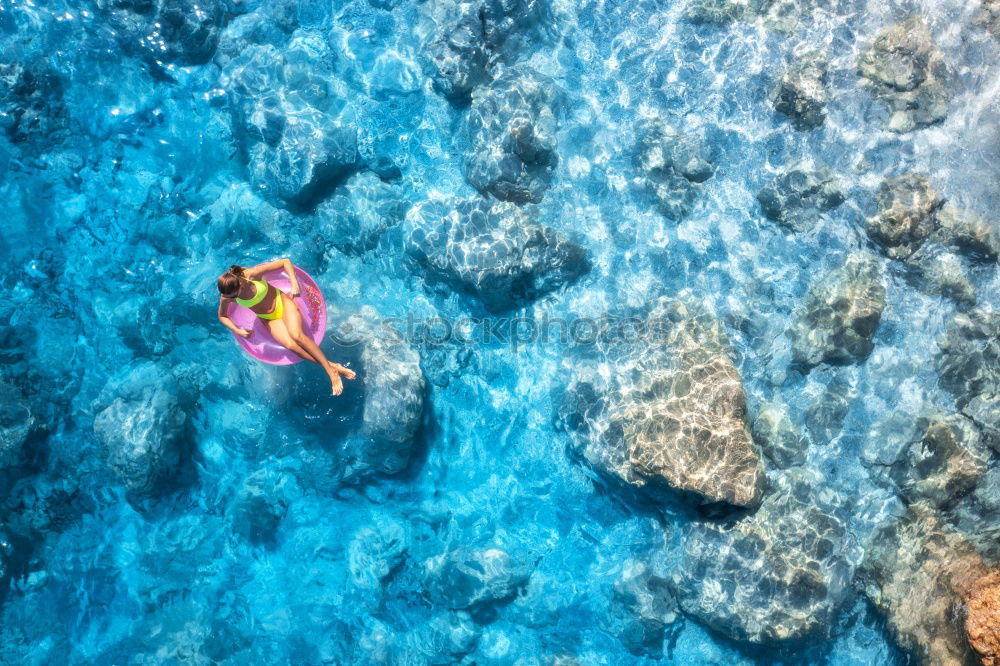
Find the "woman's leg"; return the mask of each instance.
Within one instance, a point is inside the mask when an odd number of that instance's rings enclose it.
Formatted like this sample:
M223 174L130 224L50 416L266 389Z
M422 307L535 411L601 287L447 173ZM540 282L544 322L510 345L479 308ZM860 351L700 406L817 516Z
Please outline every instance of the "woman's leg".
M353 378L354 373L340 366L329 361L320 348L302 329L301 315L297 306L290 297L282 293L280 297L284 299L282 320L292 340L300 346L307 352L324 368L331 380L333 395L338 395L342 392L343 386L340 374Z
M318 346L302 329L301 314L297 306L290 297L285 296L285 309L283 313L283 319L294 341L313 354L317 352L325 363L339 373L349 379L353 379L357 376L354 371L340 364L327 360Z
M320 362L311 355L300 345L292 339L283 321L279 319L277 320L263 320L265 321L272 336L278 343L295 353L305 360L320 364Z

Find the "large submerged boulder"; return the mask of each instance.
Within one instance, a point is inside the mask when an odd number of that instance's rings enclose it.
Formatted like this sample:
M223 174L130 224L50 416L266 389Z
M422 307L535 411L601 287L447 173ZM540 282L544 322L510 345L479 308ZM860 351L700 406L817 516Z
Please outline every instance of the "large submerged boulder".
M519 65L508 69L488 86L478 89L474 95L468 118L469 148L465 161L465 171L468 182L485 195L516 203L540 202L551 183L552 175L558 161L556 138L562 106L562 93L554 81L525 66Z
M777 468L783 469L804 464L809 443L808 438L803 435L799 427L792 421L787 405L775 400L762 406L758 411L751 427L754 440L768 460Z
M508 203L490 203L481 199L466 200L429 200L413 208L407 216L406 237L406 253L430 278L442 281L481 300L489 311L498 312L519 307L572 283L589 269L586 250L561 233L530 220L528 210Z
M883 180L876 192L877 213L866 221L867 232L872 239L884 248L890 258L905 260L918 250L937 228L936 216L943 203L926 176L915 172L908 172L899 176Z
M239 490L235 501L230 509L229 516L234 533L256 545L271 544L287 511L288 503L284 489L285 477L267 470L260 470L247 477Z
M35 420L20 390L5 378L0 377L0 469L18 465L22 462L24 455L24 445L31 433Z
M382 473L393 474L402 471L409 462L414 440L421 423L426 391L426 381L420 367L419 353L398 336L377 335L366 342L362 356L365 373L365 398L363 416L363 434L369 441L364 454L365 461Z
M810 368L821 363L845 364L866 358L873 348L872 339L878 327L885 304L885 291L876 260L866 252L857 252L848 256L843 266L832 270L818 280L810 289L802 306L795 315L791 330L793 362Z
M980 258L995 262L1000 254L1000 222L985 220L967 211L961 210L949 205L944 205L937 214L938 230L937 235L941 242L967 254L975 258Z
M631 653L638 656L662 657L662 648L667 628L677 620L677 606L669 589L668 580L658 575L642 562L631 560L625 563L622 573L615 582L611 610L607 628L618 637Z
M821 215L844 203L844 196L833 173L826 167L814 168L804 163L798 163L790 166L769 182L758 194L757 198L766 217L795 232L805 232L813 229Z
M454 15L439 26L434 38L428 46L427 52L434 69L433 82L435 89L449 100L458 101L468 100L475 88L489 79L488 66L490 53L487 47L481 7L475 3L461 3Z
M221 0L96 0L97 7L103 11L118 38L126 49L138 51L144 58L157 63L176 63L180 65L196 65L208 62L215 52L225 15L225 3Z
M228 22L221 34L213 60L220 68L224 68L251 45L269 45L280 48L288 39L290 34L298 27L297 17L289 9L294 7L292 2L284 2L277 5L279 11L275 12L275 5L269 4L267 13L259 10L237 16Z
M818 383L822 388L822 393L811 394L810 405L805 409L804 420L805 428L812 442L822 445L832 442L843 433L843 426L853 401L859 396L856 387L842 375L833 375L827 383Z
M265 143L258 143L249 151L251 180L257 192L267 199L279 202L291 209L299 210L310 209L334 187L345 180L357 169L359 160L356 129L335 123L322 112L307 107L295 110L286 117L280 141L273 147Z
M959 414L942 412L927 406L918 416L901 412L895 414L873 427L868 437L862 458L864 463L894 484L906 504L925 502L939 509L945 509L971 491L988 468L989 455L983 446L978 428L967 418Z
M226 66L219 81L228 93L237 139L248 164L249 180L258 193L276 205L300 212L311 210L334 189L362 166L356 128L343 119L348 116L346 87L334 75L330 67L334 59L325 40L314 33L297 34L285 49L280 50L269 44L250 44Z
M988 571L983 561L970 544L957 533L940 522L929 508L921 503L910 507L903 517L884 522L871 538L859 575L864 592L879 612L885 616L890 633L899 645L922 663L949 666L960 666L969 662L971 654L959 610L973 584Z
M824 487L823 480L814 473L799 467L783 473L757 512L730 527L714 524L696 524L686 539L683 560L670 579L681 609L734 640L770 645L822 638L830 633L838 609L849 590L855 568L854 555L844 514L845 498Z
M505 550L498 548L459 548L430 559L425 563L425 593L433 604L451 609L463 609L510 599L529 579L533 568L528 563L515 559Z
M344 476L356 478L373 473L395 474L404 470L409 463L422 420L426 396L426 380L420 365L420 354L394 328L382 324L383 318L371 308L363 308L361 312L334 324L334 337L359 352L363 370L358 374L365 385L361 437L353 439L347 448L348 466Z
M151 362L128 368L106 386L96 402L98 409L93 426L95 436L102 447L108 464L118 479L128 490L143 496L161 490L164 483L177 473L181 463L186 415L178 399L180 388L170 372Z
M828 69L827 55L820 51L814 51L798 57L782 75L770 92L770 100L775 109L788 117L796 129L802 131L816 129L824 123L826 115L826 106L829 96L826 86Z
M367 590L380 590L388 578L404 563L408 549L408 537L407 528L403 523L387 519L378 519L373 524L364 526L355 532L348 547L348 561L351 579L356 587Z
M967 313L958 312L948 325L944 335L939 341L940 352L937 357L937 369L942 388L952 394L960 411L983 429L984 441L1000 454L1000 311L974 310Z
M430 4L437 27L426 50L432 67L434 87L445 97L459 103L467 101L475 88L491 79L493 67L499 62L516 60L527 44L540 36L551 22L550 0L488 0L458 1L440 0Z
M905 275L918 288L925 292L952 299L964 305L974 305L978 299L975 288L965 264L959 256L936 243L927 243L905 262L910 270Z
M12 143L48 146L63 140L68 135L68 113L64 100L64 83L58 72L43 59L24 61L20 54L12 53L0 56L0 126Z
M951 96L945 84L949 76L948 69L925 21L920 16L914 16L884 30L867 49L862 52L858 61L858 71L864 85L870 88L875 96L889 106L892 113L887 128L894 132L904 133L940 122L947 116Z
M718 319L700 306L686 300L656 302L645 322L646 335L632 344L620 341L608 345L603 363L578 362L560 409L560 420L571 434L575 451L599 471L655 495L667 488L694 495L701 503L751 507L759 505L765 482L762 462L747 428L745 394L727 337Z
M725 25L740 20L762 19L764 24L770 28L787 32L793 30L798 24L803 14L812 10L816 4L815 0L690 0L687 4L684 15L686 19L695 23L705 23L717 25Z
M976 580L966 598L966 609L965 628L969 644L978 655L983 666L1000 666L1000 569L995 569Z
M637 124L638 141L636 146L635 163L643 174L646 188L650 191L661 213L673 220L680 220L687 216L695 202L702 183L712 177L713 171L711 153L707 144L697 137L681 134L658 119L648 119Z
M974 20L976 24L987 30L992 35L1000 41L1000 0L981 0L981 7Z
M354 175L330 197L322 201L304 222L304 232L315 237L318 244L326 250L332 247L348 255L361 255L375 248L385 232L402 221L405 216L408 204L398 187L384 181L373 172L364 171Z

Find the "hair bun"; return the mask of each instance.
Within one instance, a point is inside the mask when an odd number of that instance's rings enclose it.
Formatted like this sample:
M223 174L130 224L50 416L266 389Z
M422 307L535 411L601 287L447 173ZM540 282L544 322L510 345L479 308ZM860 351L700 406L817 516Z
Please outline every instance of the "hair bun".
M244 271L243 267L234 264L229 267L229 272L233 274L241 277L244 275Z

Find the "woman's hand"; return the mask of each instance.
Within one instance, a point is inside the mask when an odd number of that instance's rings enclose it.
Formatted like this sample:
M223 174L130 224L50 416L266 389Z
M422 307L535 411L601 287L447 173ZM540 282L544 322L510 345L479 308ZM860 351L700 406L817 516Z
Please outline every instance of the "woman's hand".
M300 295L300 291L299 286L296 281L291 284L290 295L293 297L297 297Z
M249 338L252 332L252 330L241 328L237 331L237 334L244 338L244 339Z

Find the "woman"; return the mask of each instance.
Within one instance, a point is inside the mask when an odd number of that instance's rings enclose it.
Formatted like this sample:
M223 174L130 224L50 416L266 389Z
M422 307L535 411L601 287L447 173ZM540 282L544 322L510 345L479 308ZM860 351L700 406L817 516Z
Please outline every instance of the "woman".
M272 336L277 342L305 359L316 363L327 372L331 382L333 395L341 395L343 388L342 375L349 379L355 379L355 373L342 365L329 361L316 343L303 331L300 311L292 298L299 295L299 286L291 261L287 258L247 268L234 265L218 279L217 284L220 294L218 317L221 323L238 335L248 339L252 331L240 328L228 317L229 304L233 301L251 310L266 323ZM285 294L258 276L275 269L284 269L291 282L291 295Z

